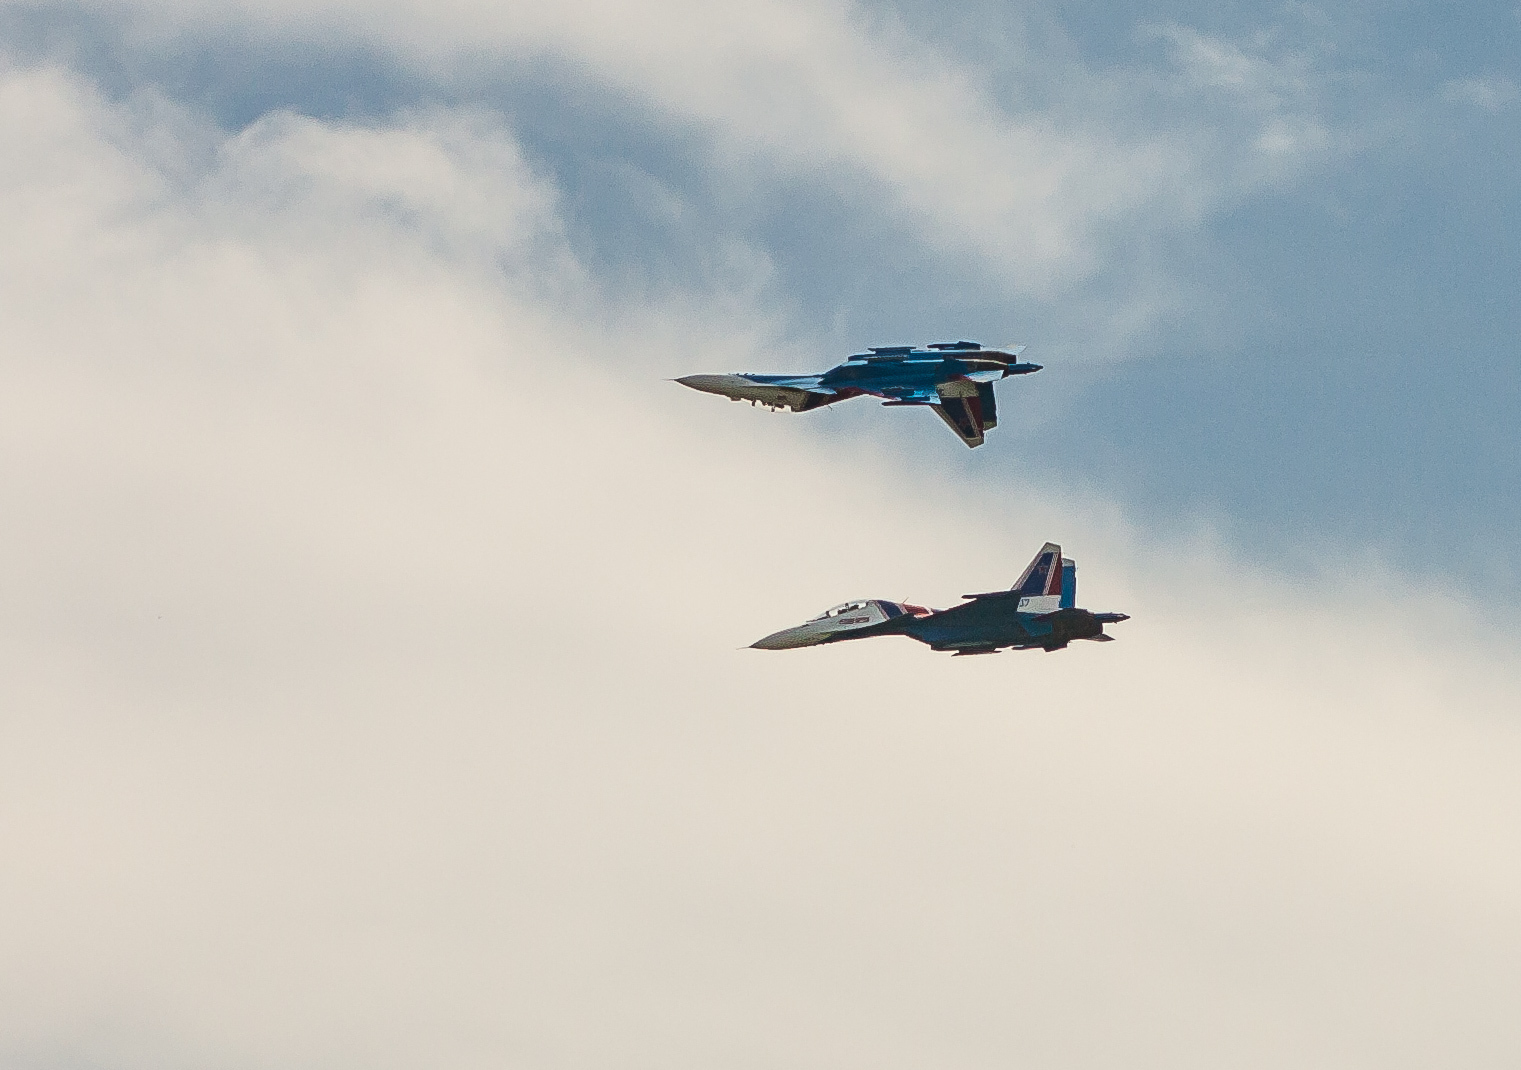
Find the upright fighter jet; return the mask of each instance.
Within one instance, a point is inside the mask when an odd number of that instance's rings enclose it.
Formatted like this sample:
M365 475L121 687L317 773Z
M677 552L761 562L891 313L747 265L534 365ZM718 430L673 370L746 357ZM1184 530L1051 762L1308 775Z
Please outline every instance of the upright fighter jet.
M777 650L886 635L904 635L929 645L931 649L961 655L993 653L1000 650L1039 648L1049 652L1065 648L1071 640L1113 641L1104 631L1104 625L1129 619L1127 613L1095 613L1076 607L1076 563L1063 558L1060 545L1047 542L1011 590L963 596L970 601L942 611L882 600L855 601L840 605L799 626L774 633L752 644L755 649Z
M883 398L886 406L930 406L970 448L983 444L985 430L997 426L993 382L1006 376L1026 374L1042 370L1039 364L1018 362L1025 345L993 349L971 341L934 343L921 349L911 346L874 347L821 374L792 376L763 374L691 375L675 381L691 388L777 409L786 408L799 413L865 394Z

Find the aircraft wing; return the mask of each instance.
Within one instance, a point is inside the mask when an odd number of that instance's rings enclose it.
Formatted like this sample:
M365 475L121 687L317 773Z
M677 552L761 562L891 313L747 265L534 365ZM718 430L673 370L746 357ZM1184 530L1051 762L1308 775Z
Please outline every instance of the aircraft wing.
M888 399L886 405L926 405L932 408L970 448L984 444L984 431L997 425L996 404L992 384L968 379L958 379L941 383L937 386L922 386L873 390L869 392Z
M966 380L956 380L940 384L937 393L939 402L932 406L945 422L971 448L983 444L985 430L997 426L996 404L992 384Z
M980 408L975 398L949 398L931 407L957 435L970 447L974 448L983 444L985 426L982 422Z

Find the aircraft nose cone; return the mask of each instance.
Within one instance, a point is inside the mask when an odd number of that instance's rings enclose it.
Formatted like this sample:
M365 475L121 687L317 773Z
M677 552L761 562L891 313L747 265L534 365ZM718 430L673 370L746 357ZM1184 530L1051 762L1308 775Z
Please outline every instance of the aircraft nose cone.
M815 644L821 639L816 633L804 627L794 627L771 634L751 644L751 649L774 650L788 649Z
M729 375L695 374L675 379L675 382L698 391L723 394L727 394L734 384L733 380L737 377Z

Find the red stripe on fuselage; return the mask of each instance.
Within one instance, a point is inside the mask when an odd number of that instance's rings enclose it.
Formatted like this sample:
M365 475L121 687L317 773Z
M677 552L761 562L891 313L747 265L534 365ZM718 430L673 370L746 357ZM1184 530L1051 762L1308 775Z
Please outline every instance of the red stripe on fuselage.
M1059 595L1061 590L1062 559L1060 554L1055 554L1052 562L1050 571L1047 578L1045 594L1050 595L1055 594Z

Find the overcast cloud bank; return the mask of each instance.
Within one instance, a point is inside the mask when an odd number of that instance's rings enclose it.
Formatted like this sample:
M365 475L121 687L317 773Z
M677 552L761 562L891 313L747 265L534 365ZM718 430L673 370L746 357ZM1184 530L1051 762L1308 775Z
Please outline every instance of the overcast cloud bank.
M21 1067L663 1065L1273 1066L1510 1066L1521 1044L1512 1006L1521 941L1514 638L1425 581L1356 567L1284 578L1251 571L1205 537L1138 533L1113 504L1074 492L940 476L657 381L675 355L761 352L774 325L741 295L689 293L624 301L575 261L555 186L526 162L506 124L482 111L433 109L363 126L277 114L233 135L151 94L112 104L66 70L10 69L0 84L0 230L3 469L8 501L0 623L8 656L0 725L0 1055ZM910 597L939 604L1008 582L1045 537L1081 560L1083 603L1135 614L1108 646L955 662L894 641L773 655L735 648L848 596Z
M413 74L441 86L485 85L503 67L546 58L705 134L716 162L738 173L776 170L826 181L886 207L918 240L947 257L969 256L1006 295L1051 300L1152 241L1185 231L1251 193L1363 148L1370 132L1343 126L1367 117L1332 113L1323 97L1350 84L1330 65L1329 52L1263 35L1239 43L1170 23L1145 28L1169 49L1169 64L1105 70L1087 66L1075 52L1036 52L1013 40L989 69L913 33L890 9L772 0L736 7L672 0L631 5L584 0L554 5L351 3L346 0L253 0L231 5L185 0L147 5L123 0L94 8L122 20L122 45L135 50L193 51L219 40L373 47ZM1137 266L1131 299L1165 303L1165 289L1147 295Z

